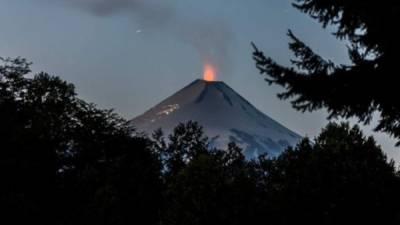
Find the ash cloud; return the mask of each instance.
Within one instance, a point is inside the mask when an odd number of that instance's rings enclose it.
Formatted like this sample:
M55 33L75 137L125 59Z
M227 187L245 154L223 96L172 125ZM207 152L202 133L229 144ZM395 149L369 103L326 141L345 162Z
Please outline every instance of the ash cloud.
M120 14L124 14L132 17L135 23L143 27L147 30L149 29L173 35L179 40L187 43L194 47L203 61L212 63L218 67L218 76L225 74L229 74L230 60L228 49L232 37L230 29L223 21L210 20L208 17L201 20L187 17L179 13L173 5L164 0L45 0L48 1L57 1L63 4L92 14L101 17L106 17Z

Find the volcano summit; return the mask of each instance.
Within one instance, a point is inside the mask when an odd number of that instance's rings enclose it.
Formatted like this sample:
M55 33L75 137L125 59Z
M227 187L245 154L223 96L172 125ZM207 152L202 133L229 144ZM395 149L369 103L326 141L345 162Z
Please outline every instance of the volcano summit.
M175 126L180 122L197 121L204 129L205 134L209 137L210 145L214 147L226 147L229 142L233 141L243 148L245 156L249 158L257 157L260 153L268 153L269 156L275 156L280 154L286 147L295 145L302 137L261 112L222 81L214 81L196 80L190 84L141 115L128 122L138 131L150 134L158 128L162 128L165 134L170 134Z

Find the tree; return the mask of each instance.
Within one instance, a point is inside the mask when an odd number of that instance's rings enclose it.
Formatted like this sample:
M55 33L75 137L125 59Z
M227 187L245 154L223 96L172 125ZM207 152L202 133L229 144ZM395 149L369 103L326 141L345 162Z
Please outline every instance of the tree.
M372 137L365 138L358 127L350 128L348 124L332 124L328 125L313 142L305 138L295 149L289 149L277 158L272 160L266 170L265 184L268 197L271 224L292 224L296 223L315 224L398 224L400 215L397 205L400 198L398 191L400 187L400 180L394 167L394 162L387 162L386 156L375 142Z
M23 77L30 72L30 64L24 59L18 58L16 59L2 59L3 63L0 67L0 139L2 156L0 163L0 168L4 184L1 188L2 204L8 205L2 208L6 210L5 215L10 216L16 224L20 220L40 221L45 224L51 224L55 221L56 208L51 206L56 204L57 171L61 168L60 155L63 149L67 149L66 134L63 130L71 130L69 117L75 106L73 87L57 78L41 73L31 80Z
M155 142L155 151L161 155L164 166L164 169L166 173L166 177L175 175L181 171L190 161L198 155L204 153L208 151L208 144L207 142L208 138L204 134L203 129L197 122L191 121L186 122L188 123L179 123L174 129L172 133L168 136L169 142L165 143L162 131L158 130L153 134L153 138Z
M398 139L400 138L400 103L396 99L398 95L398 56L400 49L395 29L400 18L400 2L387 0L378 2L370 0L354 0L350 1L334 0L296 0L294 7L322 23L323 27L330 26L337 30L334 34L339 40L346 40L350 43L348 49L348 54L352 65L338 65L321 57L299 39L289 30L288 36L292 39L289 46L296 57L292 62L293 67L286 67L277 63L271 58L266 56L253 44L255 50L253 55L260 73L266 75L266 80L271 84L277 84L286 88L285 92L278 95L282 99L295 99L291 102L295 108L302 111L309 111L326 108L332 117L341 116L347 118L357 116L362 122L369 123L375 110L380 112L380 119L376 130L386 132Z
M144 219L150 224L156 224L159 220L161 196L161 167L158 156L152 152L150 140L133 136L125 121L110 110L102 110L78 98L73 86L57 77L42 72L28 79L30 63L23 59L16 59L1 59L0 70L0 141L1 148L0 171L2 182L0 192L3 220L19 224L28 223L51 224L89 224L95 222L99 224L125 224Z
M198 123L191 121L177 126L166 142L161 131L154 132L153 140L141 135L134 135L124 120L110 110L102 110L78 98L73 86L57 77L42 72L27 79L30 64L25 59L6 59L0 67L0 175L1 179L0 192L1 219L9 224L20 224L29 223L71 225L89 224L112 225L141 223L150 224L255 224L261 222L276 224L306 223L311 224L335 224L354 223L399 224L400 214L396 205L399 200L400 178L394 167L393 162L389 162L373 139L364 137L359 128L351 128L346 124L330 124L313 143L306 139L294 149L290 148L277 158L262 156L258 160L246 161L241 148L231 142L226 149L213 149L208 144L207 139Z
M223 150L209 148L201 128L196 122L189 121L187 124L180 124L175 128L173 133L169 137L169 143L157 144L167 149L164 156L165 162L164 166L168 168L165 174L166 190L165 189L166 202L166 206L163 211L162 224L191 224L195 225L200 224L245 224L254 222L256 219L256 199L255 180L252 180L248 175L251 168L245 158L240 148L233 143L229 144L228 148Z

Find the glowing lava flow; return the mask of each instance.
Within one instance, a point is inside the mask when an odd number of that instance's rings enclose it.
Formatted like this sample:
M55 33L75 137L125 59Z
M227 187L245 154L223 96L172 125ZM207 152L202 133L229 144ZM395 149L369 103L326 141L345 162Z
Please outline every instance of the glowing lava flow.
M205 63L204 67L204 71L203 78L205 81L215 81L216 75L216 71L213 65L209 63Z

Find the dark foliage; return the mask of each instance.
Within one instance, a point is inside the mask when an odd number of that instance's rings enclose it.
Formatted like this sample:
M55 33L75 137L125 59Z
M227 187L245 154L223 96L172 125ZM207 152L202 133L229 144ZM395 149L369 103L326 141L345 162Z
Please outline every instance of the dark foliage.
M348 54L352 65L337 65L330 61L323 58L317 54L290 31L288 34L292 41L289 46L296 56L296 60L292 60L293 67L286 67L277 63L271 58L266 56L255 47L254 58L261 73L267 76L266 80L271 84L277 84L286 87L286 91L278 96L283 99L293 98L292 104L297 110L310 111L325 108L329 111L331 117L343 116L347 118L355 116L365 123L369 123L374 111L380 112L380 119L376 130L386 132L400 139L400 104L397 99L398 93L397 89L399 48L398 39L395 33L397 25L400 20L400 2L387 0L378 2L370 0L296 0L294 7L322 23L324 27L331 26L336 29L335 35L338 39L346 40L350 43L348 47Z
M180 123L168 138L164 137L161 131L156 131L152 138L136 135L125 126L126 122L110 111L97 109L94 105L86 103L77 97L73 86L58 78L44 73L37 74L32 79L24 76L29 73L29 63L22 59L6 59L0 67L0 178L1 222L5 224L56 224L60 225L101 224L107 225L150 224L184 225L211 224L325 224L399 224L400 211L396 205L399 201L400 179L393 166L371 138L365 138L357 127L351 128L347 125L330 124L313 143L306 139L294 149L289 149L276 159L261 155L258 160L246 161L239 147L232 143L225 149L211 149L201 127L195 122Z
M358 127L350 128L348 124L329 124L313 142L305 138L296 148L287 150L280 156L272 159L264 156L252 161L245 160L241 149L232 143L224 150L205 151L206 139L196 123L190 122L186 124L180 124L167 142L158 142L157 146L163 146L161 152L165 167L165 206L161 220L163 224L255 224L259 223L278 224L399 224L400 212L398 208L400 180L394 167L394 162L388 162L386 156L371 137L365 138ZM171 174L169 156L171 151L175 151L173 155L183 157L187 154L182 149L194 152L193 157L187 160L179 160L180 169ZM170 148L173 146L192 146L188 148ZM162 140L162 136L158 131L158 140Z
M397 206L400 196L398 192L400 181L396 174L393 162L388 163L386 157L372 138L364 138L358 127L351 128L346 124L339 125L330 123L313 143L306 139L294 149L289 149L276 159L272 160L268 166L268 174L265 179L268 201L273 212L270 219L278 224L398 224L400 215Z
M161 193L160 163L150 149L152 145L147 139L131 137L130 130L123 126L125 122L111 111L99 109L77 98L73 85L45 73L40 73L31 78L24 77L30 72L27 60L19 59L3 59L0 68L0 139L1 147L0 170L1 177L0 198L3 220L16 224L32 223L36 224L126 224L139 219L146 219L148 225L158 222Z
M163 223L168 224L196 225L205 224L244 224L251 223L256 221L256 190L254 182L248 175L250 169L241 150L233 143L229 145L226 151L216 149L209 151L206 147L207 143L200 127L195 122L189 122L186 124L179 124L169 139L169 144L167 144L165 162L166 169L165 180L166 187L165 194L165 207L162 218ZM171 152L175 152L172 155L185 160L179 160L180 169L176 170L177 167L171 166ZM192 154L185 153L182 149L185 149Z

